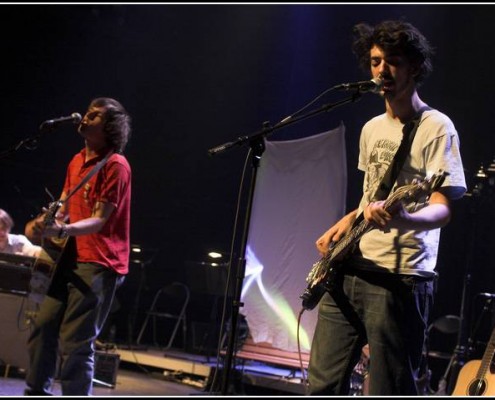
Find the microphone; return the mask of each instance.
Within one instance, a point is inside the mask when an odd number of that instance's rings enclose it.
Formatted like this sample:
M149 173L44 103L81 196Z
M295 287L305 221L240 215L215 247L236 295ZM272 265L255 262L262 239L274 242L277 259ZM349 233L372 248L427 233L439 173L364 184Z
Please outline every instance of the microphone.
M82 121L82 117L79 113L75 112L69 116L61 117L44 121L40 126L40 130L42 130L46 128L53 128L63 123L69 123L78 124Z
M490 298L495 298L495 294L489 293L479 293L478 295L482 297L488 298L492 299Z
M368 81L361 81L349 83L343 83L335 86L334 89L341 90L356 90L360 92L367 92L369 91L375 93L379 93L383 85L383 80L379 78L374 78Z

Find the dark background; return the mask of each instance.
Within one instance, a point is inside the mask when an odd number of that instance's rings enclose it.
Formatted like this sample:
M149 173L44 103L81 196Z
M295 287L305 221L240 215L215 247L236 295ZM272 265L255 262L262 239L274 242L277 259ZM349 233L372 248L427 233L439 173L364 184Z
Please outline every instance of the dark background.
M125 153L133 167L132 240L149 251L146 265L134 263L119 296L121 308L114 316L120 323L117 336L126 337L128 315L138 308L138 323L157 288L174 280L190 281L186 263L204 261L207 250L229 251L232 242L238 192L248 146L238 146L215 157L209 157L207 149L260 131L264 120L275 124L302 107L319 94L338 83L369 79L369 75L359 69L351 50L352 25L364 21L374 24L385 19L404 18L418 27L436 48L433 74L420 89L420 96L431 106L449 115L457 127L470 193L476 183L474 177L481 164L489 165L495 156L493 106L495 55L493 48L495 9L492 5L239 5L76 5L1 5L0 9L1 87L0 108L2 124L0 151L7 152L0 160L0 207L9 211L17 222L13 232L22 232L25 223L50 201L45 188L57 197L61 191L67 162L84 145L74 126L66 125L39 138L36 150L23 147L8 153L25 138L36 136L41 121L78 112L83 114L92 97L107 96L119 99L133 116L133 135ZM454 220L443 230L438 267L440 277L433 317L460 313L462 294L468 274L468 330L474 330L486 300L477 293L494 291L492 180L483 179L484 189L476 196L467 197L454 204ZM359 100L272 133L269 140L294 139L333 129L343 120L346 127L349 209L356 207L361 191L361 175L356 171L360 127L371 117L383 111L383 101L376 95L366 94ZM212 300L195 296L190 311L193 319L208 321ZM349 94L331 92L322 103L344 99ZM480 328L483 341L489 332ZM205 272L203 266L198 266L198 276ZM240 226L244 209L241 205Z

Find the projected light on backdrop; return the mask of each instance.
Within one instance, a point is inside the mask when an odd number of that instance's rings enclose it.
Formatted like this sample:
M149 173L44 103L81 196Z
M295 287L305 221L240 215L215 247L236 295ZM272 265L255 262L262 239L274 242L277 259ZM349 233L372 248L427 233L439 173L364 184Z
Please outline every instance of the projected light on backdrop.
M291 339L297 338L297 315L282 293L272 288L270 291L265 288L262 278L263 266L257 258L249 246L247 246L247 253L246 257L247 263L245 283L243 287L241 298L243 298L245 294L250 288L252 284L256 284L261 296L260 301L269 307L261 307L261 310L267 312L266 316L269 318L273 315L271 312L272 310L285 326ZM310 339L306 330L303 328L300 332L301 349L310 349Z

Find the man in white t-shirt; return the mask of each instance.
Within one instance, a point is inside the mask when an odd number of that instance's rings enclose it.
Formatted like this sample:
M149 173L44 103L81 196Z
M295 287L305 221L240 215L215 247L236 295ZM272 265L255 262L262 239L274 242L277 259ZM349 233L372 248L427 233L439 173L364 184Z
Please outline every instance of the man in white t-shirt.
M362 23L355 26L353 49L362 67L370 72L374 81L379 82L379 94L384 100L385 112L373 118L365 124L361 131L358 168L364 172L363 195L357 208L346 215L316 240L316 247L322 256L327 255L333 243L338 242L360 221L373 229L364 231L355 250L346 256L339 266L337 275L319 302L318 319L313 338L308 372L311 395L349 395L351 374L360 357L363 346L369 344L369 396L399 396L424 394L418 387L430 308L432 303L440 230L451 218L451 202L463 196L467 189L459 149L459 137L452 121L444 114L428 105L419 97L417 89L432 70L431 61L432 49L426 38L412 25L404 21L385 21L374 26ZM413 184L414 180L427 181L432 175L445 171L448 175L438 188L434 188L430 196L424 196L411 204L400 204L393 212L384 200L388 194L377 197L384 176L401 143L403 134L414 120L418 122L411 148L403 152L406 156L396 180L389 183L391 196L400 193L400 186Z
M33 244L30 241L27 237L21 234L12 234L11 231L14 225L14 222L10 215L4 210L0 208L0 253L5 253L23 255L33 257L38 257L41 251L41 247Z

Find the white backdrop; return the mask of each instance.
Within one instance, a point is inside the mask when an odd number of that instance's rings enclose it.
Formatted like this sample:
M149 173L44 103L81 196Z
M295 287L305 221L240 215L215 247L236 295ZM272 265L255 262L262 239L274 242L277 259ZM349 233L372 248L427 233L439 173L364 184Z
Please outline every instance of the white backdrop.
M246 318L250 333L255 343L269 343L275 348L293 352L297 351L297 318L302 308L300 296L307 286L305 279L314 262L320 258L314 244L317 238L335 222L344 215L347 183L347 175L345 151L345 128L342 123L338 128L302 139L286 141L266 141L266 149L262 156L258 171L246 251L246 270L241 298L244 304L240 311ZM302 314L300 332L300 344L302 352L308 352L316 323L317 308Z

